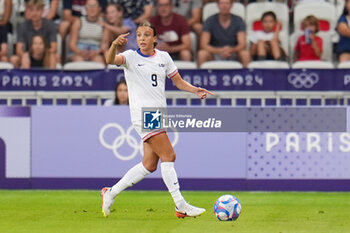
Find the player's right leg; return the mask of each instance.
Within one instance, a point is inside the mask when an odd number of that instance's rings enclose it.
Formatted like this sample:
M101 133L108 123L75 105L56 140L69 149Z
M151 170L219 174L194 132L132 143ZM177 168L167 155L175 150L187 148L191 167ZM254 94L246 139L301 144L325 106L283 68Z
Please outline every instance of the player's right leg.
M140 181L152 172L156 170L159 158L152 150L150 146L146 143L144 143L144 152L143 161L132 168L126 173L120 181L115 184L112 188L104 187L101 191L102 201L103 199L102 206L102 212L106 218L110 213L110 209L114 202L115 197L120 193L127 188L132 186Z
M189 204L185 201L180 191L180 186L178 181L177 174L174 167L174 163L176 156L172 146L166 133L165 132L154 136L147 140L154 153L160 157L161 161L161 172L163 180L167 187L169 192L173 198L176 208L175 207L176 212L176 216L181 218L188 217L195 217L200 215L205 212L205 209L196 207Z

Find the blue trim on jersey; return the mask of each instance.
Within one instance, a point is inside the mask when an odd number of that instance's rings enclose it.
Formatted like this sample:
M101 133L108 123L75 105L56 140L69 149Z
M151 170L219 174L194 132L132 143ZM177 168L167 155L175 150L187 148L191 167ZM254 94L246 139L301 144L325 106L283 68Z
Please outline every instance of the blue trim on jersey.
M137 51L138 54L144 57L149 57L152 55L147 55L143 54L140 50L140 48L138 48Z
M154 53L153 55L149 55L143 54L140 50L140 48L139 48L135 51L137 51L137 53L143 57L152 57L152 56L156 54Z

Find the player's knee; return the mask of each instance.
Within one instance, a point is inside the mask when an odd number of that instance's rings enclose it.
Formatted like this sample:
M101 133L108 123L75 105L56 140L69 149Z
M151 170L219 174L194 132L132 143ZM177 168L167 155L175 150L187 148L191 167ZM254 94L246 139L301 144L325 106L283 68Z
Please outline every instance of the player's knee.
M156 162L147 162L143 161L143 166L144 164L145 169L152 173L157 170L158 161Z
M148 170L148 171L152 173L156 171L157 169L157 164L153 165L155 164L153 164L145 168Z
M172 152L171 157L173 160L174 162L176 159L176 153L174 152Z
M164 156L163 155L162 162L174 162L176 159L176 153L173 151L166 154L168 155Z

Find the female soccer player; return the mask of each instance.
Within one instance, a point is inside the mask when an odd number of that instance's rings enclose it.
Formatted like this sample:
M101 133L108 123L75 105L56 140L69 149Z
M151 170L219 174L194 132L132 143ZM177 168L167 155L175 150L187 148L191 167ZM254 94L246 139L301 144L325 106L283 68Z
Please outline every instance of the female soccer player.
M198 216L205 212L205 209L196 207L191 205L186 202L181 194L176 172L174 168L175 153L165 130L156 130L149 132L143 132L141 119L142 113L142 107L151 107L162 108L166 107L165 86L166 77L171 78L177 87L181 90L187 91L195 94L202 99L206 97L207 93L214 95L203 88L195 87L183 80L178 72L177 68L168 53L155 49L157 37L155 28L150 23L146 22L139 25L136 32L137 41L139 48L138 50L128 50L122 53L116 55L116 51L128 42L127 37L129 33L123 34L117 37L113 42L107 54L106 61L109 64L121 65L124 69L125 76L129 90L129 99L131 118L134 127L143 140L144 154L142 162L138 164L129 170L120 181L110 188L106 187L101 190L102 202L102 212L106 218L110 213L110 208L114 201L114 199L120 192L142 180L146 176L157 169L159 158L161 161L161 172L163 180L167 187L175 203L176 216L180 218Z

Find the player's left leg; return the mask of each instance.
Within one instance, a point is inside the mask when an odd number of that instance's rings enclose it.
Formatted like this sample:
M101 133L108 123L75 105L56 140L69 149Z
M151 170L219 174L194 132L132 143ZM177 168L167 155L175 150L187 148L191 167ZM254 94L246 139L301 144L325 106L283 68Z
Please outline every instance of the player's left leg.
M159 158L152 150L150 146L146 143L144 143L144 152L143 161L139 163L133 167L124 175L122 179L117 182L111 189L106 187L101 190L101 193L103 201L102 208L102 212L106 218L110 213L110 208L114 202L115 197L120 193L127 188L132 186L140 181L146 177L147 175L156 170Z
M176 213L177 217L188 217L186 216L194 217L198 216L205 212L205 209L196 207L188 204L184 199L180 191L180 186L178 180L177 174L174 167L174 163L176 156L167 134L165 132L154 136L148 139L147 142L150 146L155 154L159 156L161 160L161 172L163 180L167 187L175 203L176 207Z

